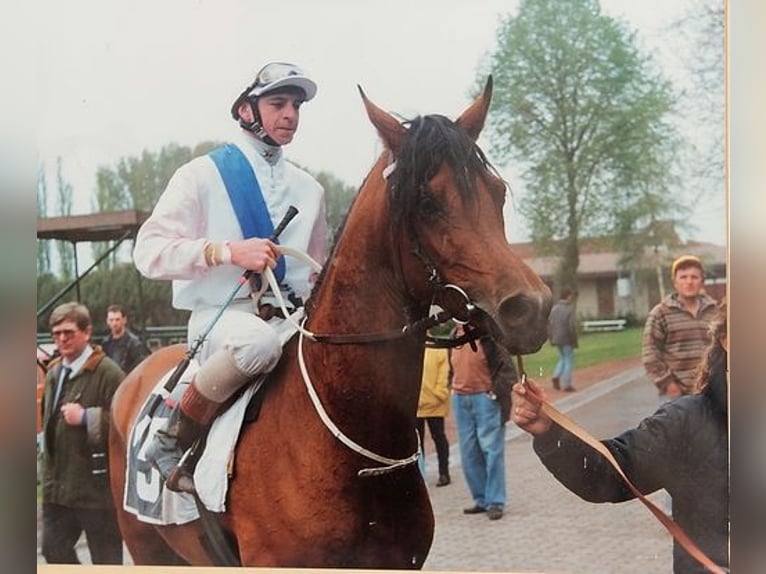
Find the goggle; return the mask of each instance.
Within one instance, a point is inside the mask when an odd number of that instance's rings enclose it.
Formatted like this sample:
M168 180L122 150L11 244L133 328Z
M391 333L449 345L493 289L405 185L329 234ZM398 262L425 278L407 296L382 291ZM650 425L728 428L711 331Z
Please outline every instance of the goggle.
M293 76L305 76L302 69L292 64L276 62L268 64L261 69L257 75L255 81L248 90L248 92L261 87L269 85L277 81Z

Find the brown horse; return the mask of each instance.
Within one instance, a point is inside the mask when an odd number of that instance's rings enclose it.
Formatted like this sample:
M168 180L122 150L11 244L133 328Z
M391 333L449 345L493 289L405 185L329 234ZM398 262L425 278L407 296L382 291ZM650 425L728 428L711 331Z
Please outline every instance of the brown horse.
M432 302L447 291L467 296L455 313L470 313L471 322L492 332L513 355L536 352L546 339L546 321L551 303L550 290L511 250L505 238L502 208L506 189L475 142L483 126L491 98L491 77L482 95L454 122L437 115L419 117L403 124L371 103L362 92L363 103L386 148L365 180L347 216L343 230L307 304L305 327L318 336L292 338L267 385L258 421L244 427L238 444L226 510L219 520L232 539L242 565L300 567L421 568L432 543L434 520L428 494L414 458L419 446L415 428L425 335L423 329L401 329L426 318ZM161 374L182 359L184 349L177 347L156 352L125 380L114 397L111 442L111 477L117 505L121 508L127 435L141 405ZM154 526L140 522L120 509L120 523L127 545L136 564L211 563L198 541L201 531L200 520L181 526Z

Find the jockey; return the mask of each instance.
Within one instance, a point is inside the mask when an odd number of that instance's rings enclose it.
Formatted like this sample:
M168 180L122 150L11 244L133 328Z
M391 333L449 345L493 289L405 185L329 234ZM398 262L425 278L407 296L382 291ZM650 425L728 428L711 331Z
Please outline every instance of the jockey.
M230 112L240 126L232 143L189 162L176 170L150 216L138 231L133 255L136 268L148 278L172 280L174 308L191 310L188 326L188 341L196 341L219 312L245 270L261 273L268 267L274 270L290 312L303 304L317 275L304 263L296 260L284 261L270 235L292 204L300 211L279 238L279 243L306 252L319 263L326 259L327 237L324 189L311 175L285 160L282 147L291 142L297 130L301 105L313 98L318 87L298 66L277 61L263 67L249 86L235 99ZM178 465L184 451L205 432L225 402L248 381L275 368L282 351L281 331L286 319L273 313L274 294L266 290L255 307L250 285L245 284L214 324L197 357L201 366L162 430L158 430L147 452L147 458L160 471L169 490L194 492L191 470Z

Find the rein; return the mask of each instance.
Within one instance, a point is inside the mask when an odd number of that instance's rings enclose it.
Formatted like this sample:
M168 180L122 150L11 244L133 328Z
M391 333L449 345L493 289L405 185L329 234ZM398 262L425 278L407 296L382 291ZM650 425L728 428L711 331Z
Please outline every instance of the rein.
M303 322L298 323L288 310L272 270L267 267L263 273L265 279L259 292L254 294L254 304L257 308L257 301L269 286L270 287L285 318L305 337L314 342L335 345L380 343L426 332L430 328L452 319L459 324L466 325L477 308L462 288L452 284L438 284L436 293L456 293L462 298L463 312L460 317L456 317L454 311L442 311L395 329L372 333L353 333L345 334L315 333L304 328ZM477 340L481 334L476 328L455 339L438 339L426 335L426 345L444 348L457 346ZM285 255L302 260L316 271L320 271L321 267L315 260L305 253L290 247L280 245L279 250ZM428 280L440 281L437 273L433 267Z
M523 365L522 357L518 355L517 360L520 382L525 388L529 397L540 406L540 411L544 413L554 422L577 437L604 457L616 471L630 491L634 494L665 527L673 537L690 555L711 572L718 574L724 574L728 571L714 563L688 536L673 519L668 516L633 485L610 451L587 431L556 408L547 400L543 396L536 386L529 384Z

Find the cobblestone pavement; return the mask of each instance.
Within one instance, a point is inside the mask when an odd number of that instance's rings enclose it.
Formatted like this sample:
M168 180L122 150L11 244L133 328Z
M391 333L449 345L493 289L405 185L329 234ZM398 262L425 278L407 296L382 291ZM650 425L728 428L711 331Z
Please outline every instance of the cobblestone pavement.
M592 504L583 501L568 491L551 476L533 453L530 437L510 423L507 428L506 461L508 503L505 516L499 521L488 521L485 515L464 516L461 509L472 504L462 473L456 441L451 444L451 486L435 488L437 460L432 452L426 458L427 476L436 522L434 541L424 569L434 571L599 574L623 574L672 571L671 536L638 500L621 504ZM579 391L568 395L551 394L557 406L598 438L613 436L653 412L657 402L656 394L639 367L633 366L605 380L578 386ZM82 563L90 563L85 541L81 538L78 549ZM40 555L38 534L38 563L45 562ZM126 564L132 563L126 550Z
M431 454L426 459L427 479L434 509L436 524L434 541L424 569L443 571L581 573L621 573L672 572L672 537L639 501L617 504L594 504L583 501L560 485L547 471L533 452L530 437L510 422L507 429L506 460L508 502L505 517L492 523L483 515L462 515L462 508L473 505L462 472L456 443L451 446L451 486L435 488L436 458ZM656 394L639 366L555 402L557 407L579 423L598 439L613 436L653 412L657 404ZM656 493L651 501L658 502Z

